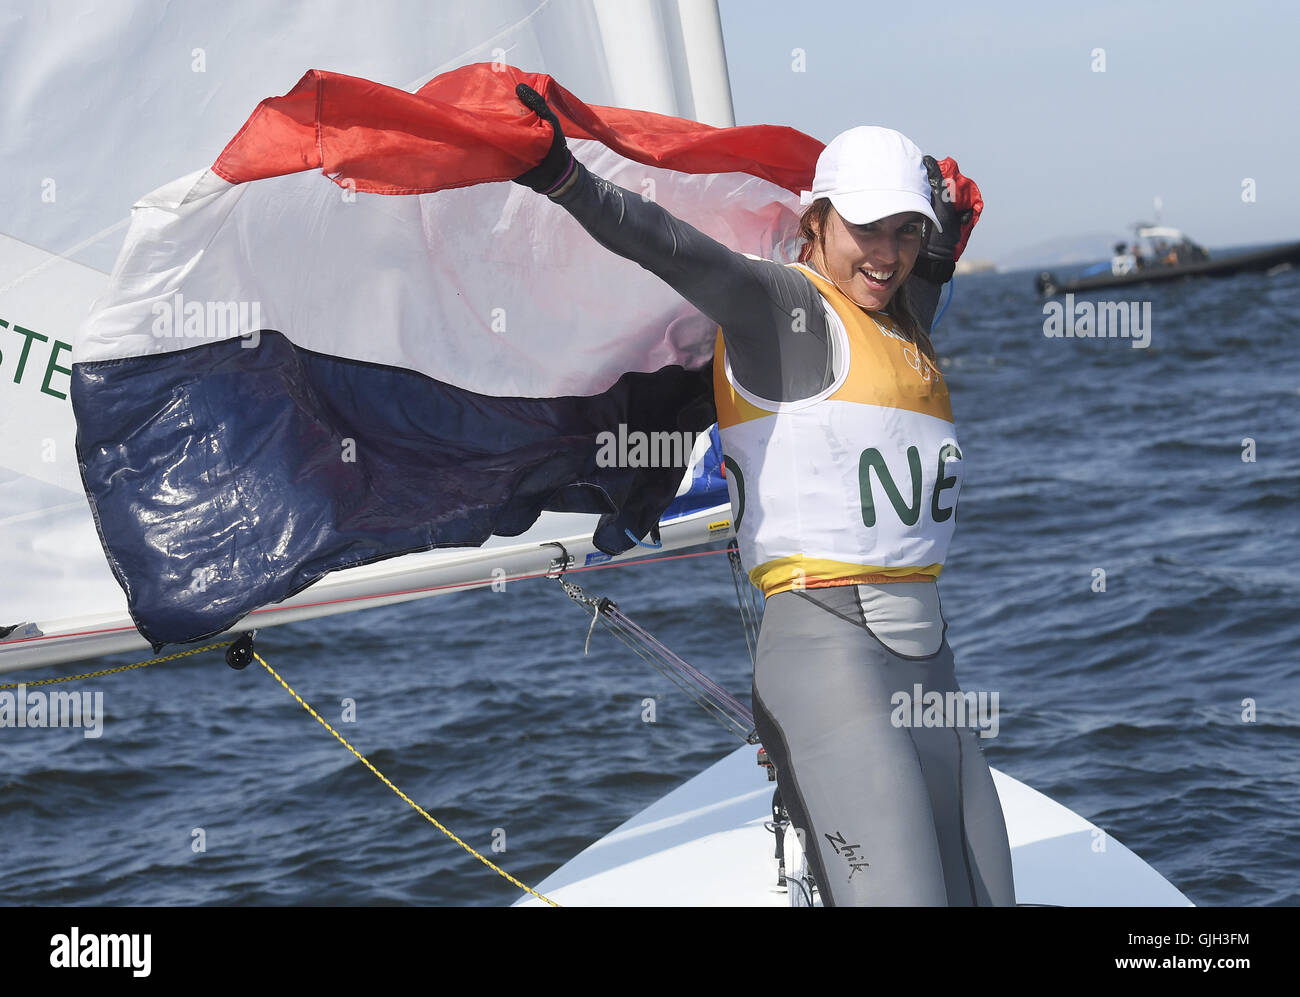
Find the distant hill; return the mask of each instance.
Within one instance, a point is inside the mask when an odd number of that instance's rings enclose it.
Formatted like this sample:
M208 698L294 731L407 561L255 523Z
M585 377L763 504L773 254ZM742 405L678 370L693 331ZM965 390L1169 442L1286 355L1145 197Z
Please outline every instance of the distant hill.
M1115 243L1128 240L1130 236L1122 231L1096 231L1071 236L1059 237L1042 241L999 257L998 266L1002 271L1030 268L1047 268L1094 262L1111 258Z

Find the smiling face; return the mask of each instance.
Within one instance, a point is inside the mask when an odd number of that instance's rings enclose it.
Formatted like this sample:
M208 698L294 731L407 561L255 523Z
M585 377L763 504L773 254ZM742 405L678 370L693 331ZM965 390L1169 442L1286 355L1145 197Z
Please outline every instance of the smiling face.
M815 266L859 306L870 311L881 311L908 277L918 257L922 243L924 216L917 212L898 213L863 225L848 224L831 205L820 238L814 246L811 259Z

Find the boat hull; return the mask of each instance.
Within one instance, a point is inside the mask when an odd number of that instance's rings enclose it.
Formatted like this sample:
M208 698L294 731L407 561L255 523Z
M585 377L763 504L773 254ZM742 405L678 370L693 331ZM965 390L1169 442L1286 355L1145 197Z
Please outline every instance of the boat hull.
M790 906L787 890L778 886L773 834L766 829L774 786L756 762L756 747L745 744L591 845L534 887L561 906ZM1081 816L995 768L992 772L1007 823L1018 904L1065 906L1193 906L1188 899L1141 858ZM528 895L513 906L542 906L542 902Z
M1148 268L1121 275L1108 273L1059 282L1049 273L1041 274L1038 280L1039 292L1048 297L1062 294L1116 287L1163 282L1188 277L1225 277L1246 272L1262 272L1281 266L1300 264L1300 242L1279 247L1181 266Z

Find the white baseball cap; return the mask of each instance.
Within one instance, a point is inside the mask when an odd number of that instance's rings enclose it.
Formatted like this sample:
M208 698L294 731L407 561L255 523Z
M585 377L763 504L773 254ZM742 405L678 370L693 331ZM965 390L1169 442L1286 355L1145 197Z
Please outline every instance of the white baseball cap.
M939 232L943 230L931 206L931 189L921 150L905 136L896 130L874 126L859 126L841 133L828 144L818 158L812 190L801 192L801 205L810 205L819 197L828 197L838 213L850 224L865 224L897 213L918 212L931 219Z

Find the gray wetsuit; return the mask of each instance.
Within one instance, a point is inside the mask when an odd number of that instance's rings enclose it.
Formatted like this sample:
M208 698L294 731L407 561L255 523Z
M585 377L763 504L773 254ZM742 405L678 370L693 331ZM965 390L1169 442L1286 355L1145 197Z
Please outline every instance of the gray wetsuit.
M802 839L824 905L1009 905L1015 902L1005 820L971 715L958 724L959 690L935 582L901 582L872 585L844 585L777 593L765 601L753 685L753 705L758 733L776 768L781 796ZM720 327L735 379L755 395L792 402L816 394L836 380L835 357L820 294L810 280L793 268L737 253L640 196L576 166L574 180L553 197L602 245L657 275ZM941 288L914 275L906 284L909 303L927 328ZM792 312L802 307L808 331L791 334ZM900 703L929 702L934 692L942 706L926 711Z

